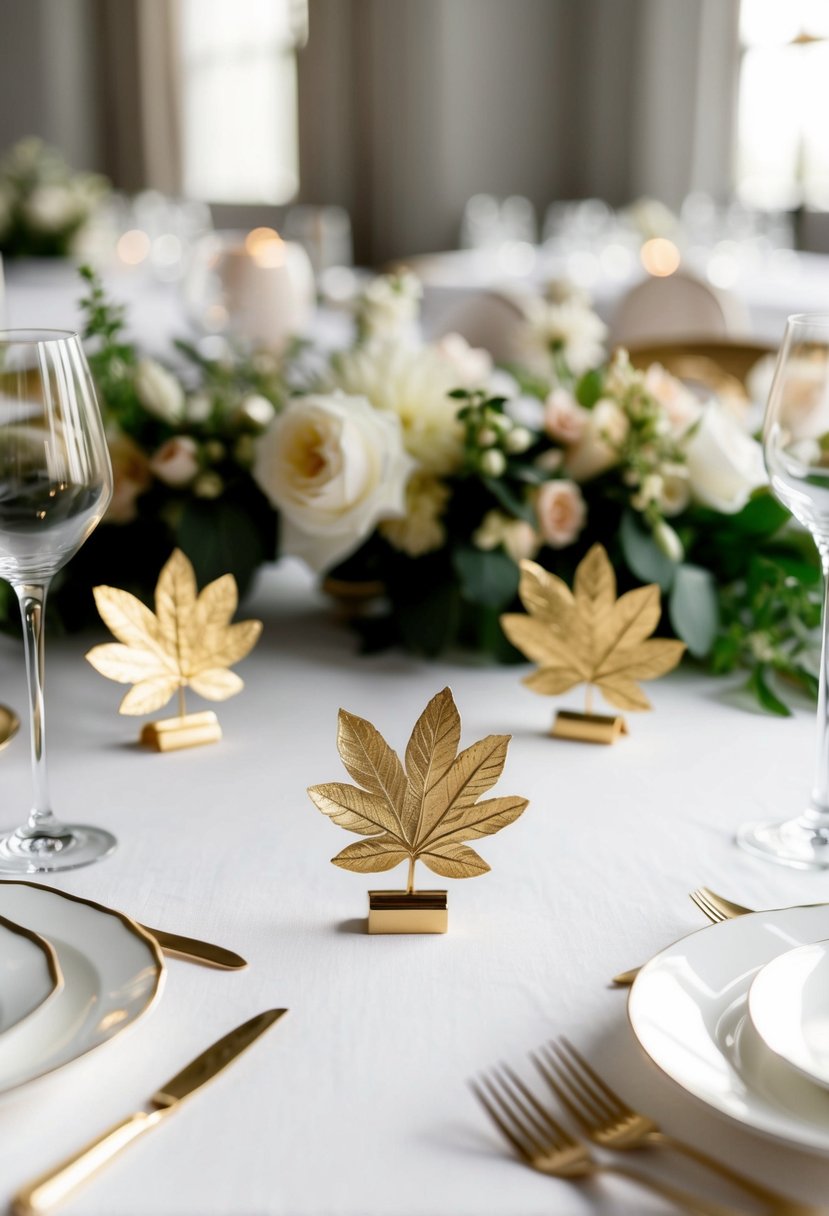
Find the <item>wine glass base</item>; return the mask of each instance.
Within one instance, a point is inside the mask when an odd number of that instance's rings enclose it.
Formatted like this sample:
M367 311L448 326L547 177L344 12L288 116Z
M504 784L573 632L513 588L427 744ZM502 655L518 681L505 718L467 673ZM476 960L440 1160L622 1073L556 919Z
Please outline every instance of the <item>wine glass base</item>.
M737 844L750 853L781 864L800 869L829 869L829 830L817 828L802 819L793 819L784 821L755 822L743 825L737 833Z
M0 873L11 874L43 873L68 870L85 866L103 859L113 852L117 844L116 838L105 830L83 825L61 825L51 832L33 832L29 829L20 829L0 834Z

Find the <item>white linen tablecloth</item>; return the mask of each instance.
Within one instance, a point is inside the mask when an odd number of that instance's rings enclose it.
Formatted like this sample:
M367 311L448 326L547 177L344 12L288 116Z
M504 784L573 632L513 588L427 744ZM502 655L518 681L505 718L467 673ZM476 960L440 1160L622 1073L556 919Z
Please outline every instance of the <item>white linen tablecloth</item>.
M224 973L172 959L161 1003L136 1026L82 1060L0 1100L2 1202L21 1184L142 1104L159 1085L217 1037L263 1008L286 1004L291 1013L165 1125L135 1144L65 1207L66 1216L528 1216L668 1212L668 1206L614 1179L581 1186L537 1176L512 1161L469 1092L467 1078L502 1059L532 1078L525 1054L557 1033L566 1032L626 1096L682 1137L813 1203L829 1194L829 1161L763 1140L708 1110L666 1079L641 1052L626 1022L624 991L609 988L609 978L705 923L686 897L701 882L758 907L829 898L829 876L779 868L738 851L731 836L743 819L794 812L809 792L814 716L807 707L788 721L747 713L729 704L729 684L686 669L648 687L657 712L631 716L632 735L609 749L548 739L553 704L520 686L520 669L421 661L395 653L365 658L296 568L287 562L266 574L246 612L266 619L260 646L240 667L247 689L218 709L226 738L217 746L160 756L135 747L140 721L115 714L122 689L98 676L82 658L93 638L66 638L47 647L49 747L55 810L64 818L103 824L115 832L120 846L105 862L45 881L122 909L145 923L223 943L249 958L245 972ZM312 807L306 785L346 778L334 744L339 706L371 719L400 751L425 701L448 682L461 709L464 745L492 731L514 735L499 792L527 795L531 804L517 823L479 845L493 872L475 880L446 884L419 867L419 885L450 887L450 932L438 937L370 937L363 932L369 886L400 886L404 870L374 877L343 872L328 861L351 838ZM0 757L4 827L21 820L29 803L28 741L22 734ZM0 700L25 708L22 654L13 639L0 640ZM660 1157L652 1166L702 1188L702 1175Z

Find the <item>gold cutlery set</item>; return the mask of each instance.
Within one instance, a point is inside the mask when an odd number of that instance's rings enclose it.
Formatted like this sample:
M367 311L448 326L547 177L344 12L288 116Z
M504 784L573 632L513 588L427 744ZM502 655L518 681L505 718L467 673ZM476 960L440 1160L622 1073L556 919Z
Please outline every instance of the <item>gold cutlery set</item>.
M158 1088L142 1110L135 1112L32 1182L19 1189L11 1201L12 1216L44 1216L137 1138L164 1121L187 1099L227 1067L287 1011L279 1008L262 1012L224 1035ZM76 915L98 917L124 934L123 942L132 934L145 958L155 959L155 977L133 1016L150 1007L161 989L160 984L164 969L158 949L189 961L226 970L239 970L247 965L245 958L227 949L198 939L143 926L112 910L35 883L17 881L0 885L4 900L22 900L20 918L25 920L26 910L56 900ZM16 1061L19 1054L19 1041L10 1044L4 1055L6 1074L0 1082L0 1089L13 1088L38 1072L8 1072L8 1060ZM73 1058L72 1054L47 1061L40 1071L50 1071ZM60 940L67 936L65 924L57 934L58 958L65 947ZM57 1002L65 980L69 984L71 977L62 975L58 965ZM84 1043L84 1051L106 1039L98 1034ZM101 1009L92 1022L106 1022L106 1013ZM41 935L47 930L44 923L37 924ZM34 940L46 940L34 932Z
M116 1155L144 1133L168 1118L181 1104L221 1072L285 1013L286 1009L273 1009L261 1013L230 1032L206 1049L175 1076L164 1083L146 1103L153 1109L136 1112L98 1137L79 1151L17 1192L12 1202L12 1216L41 1216L63 1201L78 1187L91 1178Z
M470 1083L475 1096L518 1160L535 1171L578 1184L600 1175L614 1175L669 1200L677 1209L705 1216L735 1216L742 1211L762 1211L774 1216L816 1216L829 1210L793 1201L663 1131L653 1119L629 1106L564 1036L530 1053L530 1061L549 1093L544 1102L513 1069L503 1063ZM751 1199L750 1209L725 1205L691 1193L620 1163L618 1155L655 1149L675 1151L729 1184ZM691 892L689 897L713 925L751 913L752 909L721 896L704 886ZM641 967L615 976L612 983L631 986ZM569 1120L577 1131L569 1131L564 1121Z

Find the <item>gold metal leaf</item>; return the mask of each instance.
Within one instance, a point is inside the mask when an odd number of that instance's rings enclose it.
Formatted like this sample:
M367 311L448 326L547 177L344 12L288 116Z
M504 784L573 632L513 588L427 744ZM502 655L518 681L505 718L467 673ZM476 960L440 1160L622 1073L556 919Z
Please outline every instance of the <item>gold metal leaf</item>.
M193 567L183 552L175 550L160 573L155 596L155 613L134 596L122 590L105 586L94 588L95 601L102 619L119 642L93 647L85 657L104 676L117 682L135 684L119 705L120 713L136 715L152 712L162 707L177 691L189 687L208 700L221 701L241 691L244 682L228 669L250 652L261 634L261 622L253 620L229 624L238 602L236 583L232 575L224 575L198 592Z
M393 838L383 838L360 841L346 847L332 860L334 864L346 869L364 873L381 872L394 868L409 857L407 853Z
M339 711L338 748L346 769L358 784L330 783L309 787L308 793L317 808L342 827L369 838L344 848L333 860L335 865L362 872L385 871L408 859L409 865L408 891L413 891L414 863L420 858L432 871L451 878L472 877L487 871L490 866L462 841L493 834L520 816L527 804L526 798L506 797L477 801L498 780L504 767L510 736L490 735L458 754L461 722L451 691L446 687L431 700L414 726L406 751L406 767L372 724L343 710Z
M562 581L533 562L522 561L519 592L529 615L508 614L501 617L501 624L509 640L540 667L523 681L530 689L543 695L558 695L581 683L598 687L608 702L619 709L646 710L651 705L636 682L659 677L677 666L685 649L684 643L670 639L651 639L661 615L659 586L652 584L635 589L616 599L616 577L603 546L594 545L576 569L573 594L568 601Z
M421 854L420 858L429 869L443 877L454 878L472 877L488 872L491 868L472 848L461 844L449 844L441 848L429 849Z

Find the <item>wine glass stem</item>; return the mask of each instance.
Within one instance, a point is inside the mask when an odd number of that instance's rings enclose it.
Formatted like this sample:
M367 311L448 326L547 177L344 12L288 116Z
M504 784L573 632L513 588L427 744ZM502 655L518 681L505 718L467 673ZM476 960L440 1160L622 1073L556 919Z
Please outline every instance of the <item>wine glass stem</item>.
M16 584L15 589L20 605L23 625L25 654L29 695L33 793L33 802L27 829L47 833L58 825L50 805L45 744L44 667L44 648L43 615L49 582Z
M829 703L827 697L829 689L829 584L829 550L821 549L824 586L824 601L822 619L822 642L819 681L815 775L810 808L805 817L813 828L829 829Z

